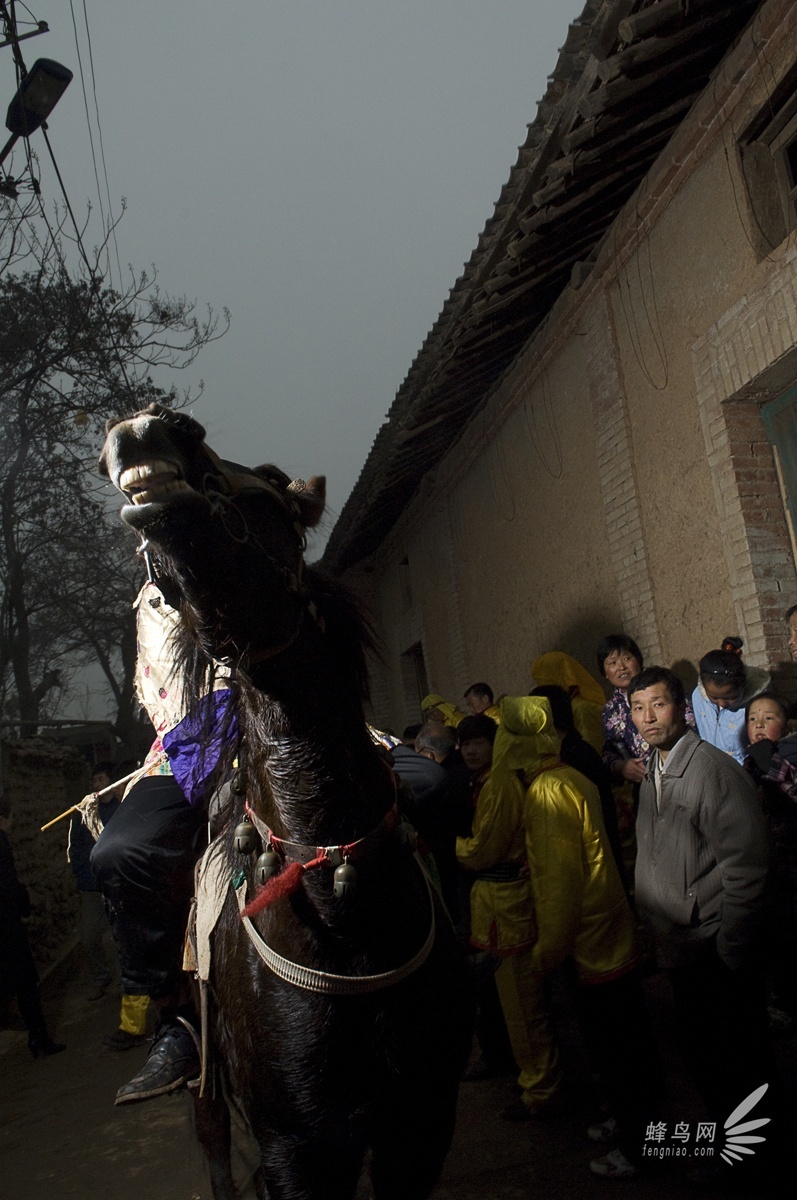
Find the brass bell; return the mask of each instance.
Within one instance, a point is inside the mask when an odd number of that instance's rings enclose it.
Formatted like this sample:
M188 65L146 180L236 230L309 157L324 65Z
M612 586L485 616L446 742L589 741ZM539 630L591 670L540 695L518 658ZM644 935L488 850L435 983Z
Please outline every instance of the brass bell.
M341 899L353 893L356 888L357 880L357 872L347 859L335 869L333 877L333 890L336 898Z
M258 858L255 865L255 878L258 885L264 886L273 875L277 873L281 865L280 857L273 848L270 844Z
M257 848L259 839L257 833L249 819L245 817L244 821L237 825L234 832L234 845L239 854L245 855L252 854Z

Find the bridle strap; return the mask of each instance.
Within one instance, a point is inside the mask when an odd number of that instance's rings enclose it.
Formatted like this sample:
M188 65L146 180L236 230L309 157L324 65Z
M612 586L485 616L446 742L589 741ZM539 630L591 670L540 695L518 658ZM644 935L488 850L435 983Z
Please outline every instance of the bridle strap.
M381 843L397 826L400 818L396 801L379 824L365 836L350 843L326 846L317 846L298 843L278 837L246 802L245 812L257 830L266 845L270 845L287 860L305 865L312 862L337 867L347 859L356 860L376 849Z
M293 497L289 497L274 483L264 476L254 473L233 471L207 444L203 443L201 451L209 461L213 468L213 473L223 479L227 485L229 495L234 496L244 492L260 490L265 491L291 516L300 524L302 538L305 531L299 520L300 512L298 504Z

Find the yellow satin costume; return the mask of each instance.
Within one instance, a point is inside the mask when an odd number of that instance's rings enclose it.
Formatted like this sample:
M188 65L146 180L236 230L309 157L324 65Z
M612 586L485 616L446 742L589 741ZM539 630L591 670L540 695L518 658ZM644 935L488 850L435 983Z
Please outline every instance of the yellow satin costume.
M471 917L471 941L474 946L503 957L528 951L536 940L528 872L526 868L526 843L524 823L525 791L517 776L510 775L498 788L488 774L476 802L471 837L457 837L456 852L460 865L468 870L482 873L474 882L470 895Z
M597 788L580 773L558 762L559 745L547 700L535 697L505 698L501 701L502 722L494 744L493 777L496 787L520 768L529 782L524 811L527 861L538 936L507 1003L517 1009L506 1023L525 1030L524 1065L521 1081L524 1102L535 1111L544 1108L555 1099L561 1084L558 1045L545 987L545 975L572 958L581 984L600 984L633 969L637 960L635 924L606 838Z

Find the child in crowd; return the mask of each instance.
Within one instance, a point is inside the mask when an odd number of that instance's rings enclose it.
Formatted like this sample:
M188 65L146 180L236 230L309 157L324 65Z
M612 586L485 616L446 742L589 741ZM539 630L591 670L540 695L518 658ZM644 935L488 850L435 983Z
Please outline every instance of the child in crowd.
M758 668L745 666L741 657L743 642L739 637L724 638L721 649L708 652L699 662L699 679L692 696L692 701L698 732L704 740L729 754L741 764L744 760L747 746L745 707L748 702L766 690L770 683L770 675Z

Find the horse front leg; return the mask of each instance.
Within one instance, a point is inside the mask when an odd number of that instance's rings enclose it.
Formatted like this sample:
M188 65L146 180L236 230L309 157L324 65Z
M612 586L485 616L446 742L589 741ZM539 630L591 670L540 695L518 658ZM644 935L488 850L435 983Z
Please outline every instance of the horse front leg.
M336 1145L325 1138L322 1143L305 1142L295 1136L261 1129L257 1133L257 1140L261 1150L262 1177L268 1185L263 1200L354 1200L362 1169L365 1147L345 1145L345 1136L341 1135L340 1144Z
M234 1182L231 1165L231 1127L229 1107L222 1094L220 1082L217 1078L209 1080L205 1095L199 1097L198 1088L192 1091L196 1136L204 1152L209 1172L214 1200L239 1200L239 1193Z

